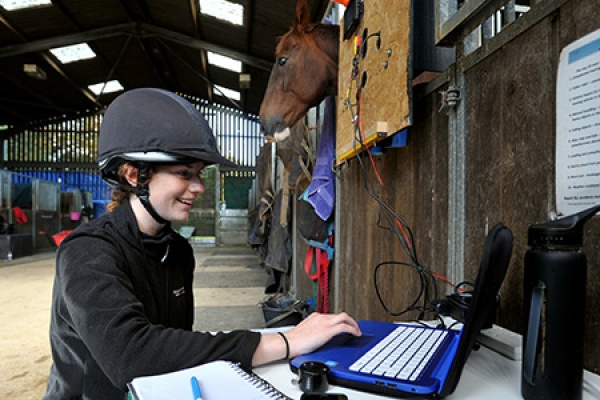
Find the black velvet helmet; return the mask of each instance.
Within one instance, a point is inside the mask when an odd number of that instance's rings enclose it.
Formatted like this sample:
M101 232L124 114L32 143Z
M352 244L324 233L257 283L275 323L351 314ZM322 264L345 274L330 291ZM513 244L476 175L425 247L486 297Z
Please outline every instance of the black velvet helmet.
M103 179L114 186L120 183L116 172L124 161L141 162L149 164L182 163L202 161L207 165L218 164L230 167L237 167L237 165L223 157L218 151L214 134L203 116L193 105L183 98L165 90L153 88L141 88L127 91L116 98L106 110L99 134L99 153L98 162Z

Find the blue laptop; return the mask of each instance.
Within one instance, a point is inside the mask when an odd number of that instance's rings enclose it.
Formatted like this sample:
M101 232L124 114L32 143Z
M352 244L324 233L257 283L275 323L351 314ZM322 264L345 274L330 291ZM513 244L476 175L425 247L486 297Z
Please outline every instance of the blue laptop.
M399 324L366 320L358 322L364 336L357 338L346 335L337 336L315 352L299 356L290 361L290 368L296 373L304 362L323 362L330 368L328 379L330 383L364 391L396 397L418 396L429 397L443 397L453 393L459 381L465 362L476 343L476 339L496 301L496 297L507 271L512 252L513 235L510 229L499 223L490 230L485 241L482 259L463 327L459 330L440 328L411 324Z

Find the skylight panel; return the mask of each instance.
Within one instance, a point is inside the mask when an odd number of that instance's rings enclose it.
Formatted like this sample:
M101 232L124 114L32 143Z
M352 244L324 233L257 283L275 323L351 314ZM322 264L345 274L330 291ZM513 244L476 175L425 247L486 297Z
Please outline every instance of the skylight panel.
M52 4L51 0L0 0L0 4L5 10L10 11L28 8L43 6L48 6Z
M207 52L208 58L208 62L213 65L239 73L242 71L242 62L238 60L225 56L215 53L209 51Z
M225 0L199 0L200 12L230 23L241 26L243 25L244 7L240 4Z
M240 92L223 87L218 85L214 85L215 94L227 97L233 100L239 101L241 97Z
M82 43L58 48L50 49L50 52L56 57L64 64L77 61L94 58L96 55L87 43Z
M97 95L119 91L124 90L123 86L122 86L118 80L112 80L105 83L100 83L87 86L93 93Z

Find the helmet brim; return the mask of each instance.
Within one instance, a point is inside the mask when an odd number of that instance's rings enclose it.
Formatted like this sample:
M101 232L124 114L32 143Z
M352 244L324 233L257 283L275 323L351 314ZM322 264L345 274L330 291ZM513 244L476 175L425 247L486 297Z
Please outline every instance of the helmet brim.
M169 152L178 156L183 157L189 160L199 161L203 161L207 165L211 165L216 164L232 168L239 168L240 166L224 157L218 153L213 152L209 153L201 150L189 150L181 151L173 150Z
M208 153L200 150L194 151L187 150L180 152L172 152L168 153L160 152L139 152L127 153L105 159L99 161L99 166L103 180L113 186L119 185L118 170L123 162L144 162L152 164L187 164L200 161L204 162L205 166L217 164L232 169L236 169L241 167L217 153Z

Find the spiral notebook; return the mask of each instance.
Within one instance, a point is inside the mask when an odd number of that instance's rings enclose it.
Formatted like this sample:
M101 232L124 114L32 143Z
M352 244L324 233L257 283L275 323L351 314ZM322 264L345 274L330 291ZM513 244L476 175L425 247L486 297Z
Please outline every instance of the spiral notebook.
M135 400L179 400L194 399L191 383L191 378L196 377L199 383L204 400L226 400L233 399L256 400L292 400L263 379L252 373L248 373L238 365L227 361L215 361L209 363L178 371L159 375L135 378L128 386L130 392Z

